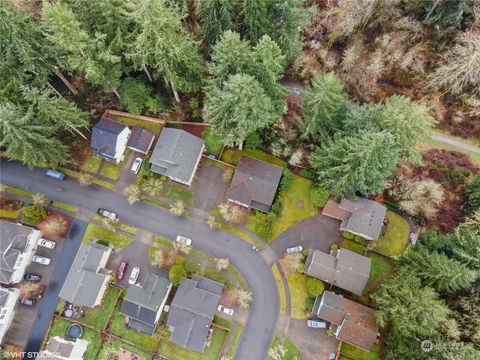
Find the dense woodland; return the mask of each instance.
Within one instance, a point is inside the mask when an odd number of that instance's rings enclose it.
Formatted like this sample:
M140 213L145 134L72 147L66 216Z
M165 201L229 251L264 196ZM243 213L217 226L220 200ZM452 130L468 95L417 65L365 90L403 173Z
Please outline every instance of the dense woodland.
M135 114L164 115L180 120L208 122L225 145L261 149L287 160L292 169L334 195L371 195L412 216L414 221L433 229L423 234L418 244L398 259L397 274L373 296L385 344L384 359L478 359L480 355L480 180L476 164L464 154L423 146L436 128L473 140L480 138L480 2L473 0L231 0L62 0L56 1L0 0L0 147L6 157L20 160L31 167L45 163L56 165L69 162L77 139L88 138L90 127L105 107L118 108ZM430 353L422 352L417 344L425 338L444 345ZM292 84L301 88L301 94L291 91Z

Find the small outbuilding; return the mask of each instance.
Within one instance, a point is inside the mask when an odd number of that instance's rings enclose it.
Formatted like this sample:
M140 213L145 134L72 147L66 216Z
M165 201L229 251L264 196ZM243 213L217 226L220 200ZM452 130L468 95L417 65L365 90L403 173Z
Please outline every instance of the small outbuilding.
M143 128L137 127L133 127L132 130L131 135L127 143L127 147L133 150L144 154L148 154L156 136L151 132Z

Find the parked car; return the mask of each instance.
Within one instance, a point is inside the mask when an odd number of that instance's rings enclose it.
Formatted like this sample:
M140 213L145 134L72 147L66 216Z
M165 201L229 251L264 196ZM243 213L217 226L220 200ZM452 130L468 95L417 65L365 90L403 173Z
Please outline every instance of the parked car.
M142 158L138 157L134 160L134 161L132 165L131 171L133 174L137 174L139 171L141 167L143 160Z
M31 306L35 305L36 301L35 299L31 298L20 298L20 301L19 299L20 304L27 306Z
M32 273L25 273L24 278L24 280L29 281L35 282L39 282L41 279L41 275Z
M140 268L138 267L134 267L132 270L132 271L129 278L129 284L134 285L132 284L136 284L140 272Z
M286 250L288 254L295 253L299 253L303 251L303 246L299 245L298 246L286 248L288 249Z
M41 238L41 239L38 240L38 244L39 246L51 249L55 249L54 248L56 244L54 241L49 240Z
M43 265L49 265L51 263L51 259L43 256L35 255L32 258L32 262L34 262Z
M59 180L64 180L66 176L64 173L58 171L53 169L46 168L42 171L45 176L53 178Z
M192 240L186 237L179 235L178 235L176 239L177 242L183 244L190 246L191 246L192 242Z
M217 309L218 311L230 316L232 316L234 314L234 310L228 307L222 305L218 305Z
M327 328L327 323L326 321L309 319L308 321L307 319L307 327L317 329L323 329Z
M98 214L104 217L108 218L112 220L114 220L118 219L118 215L117 214L113 212L102 208L98 208L97 213Z
M121 262L118 269L116 274L116 278L117 280L121 280L123 279L126 272L127 266L128 266L128 262L124 261L121 261Z

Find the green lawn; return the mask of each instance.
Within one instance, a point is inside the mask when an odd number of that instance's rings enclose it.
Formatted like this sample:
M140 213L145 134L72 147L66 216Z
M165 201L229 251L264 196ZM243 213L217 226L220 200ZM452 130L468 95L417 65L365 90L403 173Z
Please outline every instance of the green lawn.
M340 247L345 248L356 253L363 255L365 251L365 247L363 245L359 244L352 240L347 239L343 239L342 243L341 243Z
M120 294L120 290L113 286L108 286L103 297L100 305L86 310L85 315L82 322L86 324L90 325L101 331L106 327L109 318L115 306L115 302Z
M371 267L369 280L366 285L362 297L362 302L369 304L368 303L370 302L369 295L376 291L380 285L382 283L389 277L394 273L395 268L393 260L381 255L376 253L371 252L367 255L371 260Z
M391 211L387 211L388 225L385 233L382 237L377 240L373 244L375 251L379 252L388 256L396 256L401 254L405 249L407 245L410 231L408 222L401 216Z
M132 243L133 239L125 235L121 234L117 232L113 232L101 226L94 224L90 223L88 225L83 238L83 243L87 243L91 240L95 241L102 240L108 242L110 246L117 250L125 247Z
M274 276L278 291L279 295L279 307L280 315L286 315L286 297L285 290L281 275L277 265L273 263L272 268L272 272Z
M214 316L214 318L213 323L217 325L225 328L229 330L231 329L233 325L233 321L216 316Z
M287 338L283 340L283 346L285 350L285 354L278 359L284 360L288 360L301 359L301 353L297 346L291 341ZM272 341L270 348L274 348L278 345L281 340L281 338L279 334L275 334L275 335ZM267 360L273 360L271 356L267 356Z
M113 190L116 188L116 184L94 177L93 179L93 183L100 186ZM78 179L82 174L78 172L62 167L57 167L57 171L58 170L64 173L68 176Z
M239 322L230 347L228 351L227 356L228 356L233 359L234 356L236 352L236 349L238 345L240 338L243 333L244 329L244 326L241 324Z
M116 228L122 231L127 232L133 235L137 234L138 230L137 228L132 225L125 224L121 223L117 223ZM94 221L98 221L98 222L102 221L102 216L101 216L97 214L92 217L92 218Z
M227 274L223 272L218 272L216 268L206 268L205 271L205 277L211 280L224 284L225 288L229 289L233 288L233 285Z
M115 338L112 338L112 340L109 344L105 343L104 344L101 350L97 359L101 360L105 359L106 354L105 353L107 349L112 348L116 350L117 351L121 348L127 350L145 358L147 360L151 359L153 352L149 352L144 350L140 347L133 346L125 342L123 342Z
M29 198L32 198L34 194L30 192L17 188L6 185L4 185L5 189L5 192L7 192L21 196Z
M78 208L70 204L58 201L53 201L52 204L55 207L71 212L75 213L78 209Z
M105 160L102 168L100 174L108 178L113 180L117 180L120 176L124 164L122 161L120 164L116 164ZM125 153L125 157L127 156Z
M98 156L92 155L88 157L87 158L82 165L81 168L83 170L94 173L97 173L99 169L102 162L102 158Z
M226 149L222 155L222 161L235 165L237 164L242 156L247 156L268 162L285 168L288 164L285 161L278 158L261 150L253 150L247 149L243 150L231 149Z
M381 349L379 344L375 344L370 352L365 351L359 348L344 342L343 341L341 349L341 354L353 360L374 360L381 359Z
M81 338L89 342L86 353L84 355L84 360L95 360L98 351L100 347L100 333L94 330L84 327L84 331ZM49 333L48 338L58 336L65 338L66 331L72 322L68 321L64 319L58 319L54 321Z
M205 128L205 129L202 134L203 138L205 142L205 147L207 151L207 153L216 156L217 158L220 156L223 149L223 145L221 142L221 138L217 135L212 133L210 128Z
M172 200L175 201L182 201L185 205L194 207L195 197L195 196L193 192L182 188L171 185L170 185L167 193L167 197Z
M141 200L163 208L169 209L170 207L170 205L169 204L165 202L149 196L144 194L141 195Z
M16 219L19 217L20 213L21 210L6 210L0 209L0 218Z
M290 292L291 310L290 317L297 319L303 319L307 317L306 310L306 300L309 296L307 290L307 275L296 271L292 273L287 271L285 274ZM283 268L287 268L284 258L281 261Z
M155 134L157 138L161 131L164 125L164 122L160 120L157 122L139 119L126 117L116 117L116 121L123 123L130 126L140 127L150 131Z

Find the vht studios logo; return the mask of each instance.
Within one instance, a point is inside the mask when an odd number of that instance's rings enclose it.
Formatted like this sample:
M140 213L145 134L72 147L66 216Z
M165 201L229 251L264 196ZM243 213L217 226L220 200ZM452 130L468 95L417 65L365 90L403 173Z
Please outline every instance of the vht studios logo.
M432 351L433 347L433 344L431 340L425 340L421 342L421 347L422 351L427 352L428 352Z

